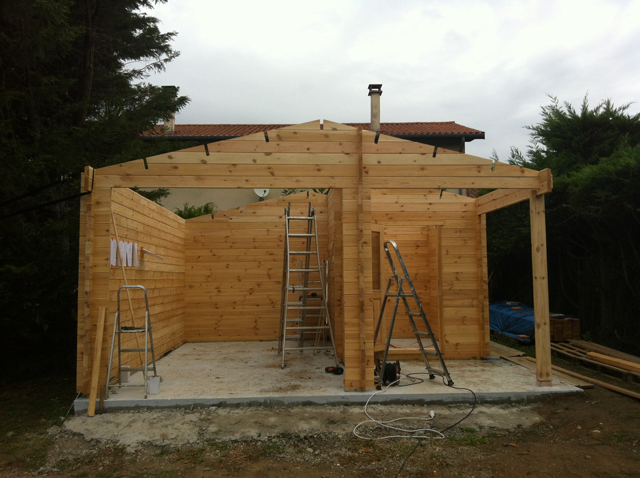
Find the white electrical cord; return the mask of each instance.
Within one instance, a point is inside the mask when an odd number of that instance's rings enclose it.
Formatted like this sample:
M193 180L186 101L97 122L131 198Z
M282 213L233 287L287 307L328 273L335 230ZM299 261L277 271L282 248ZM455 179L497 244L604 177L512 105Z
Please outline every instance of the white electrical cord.
M380 440L396 438L429 439L433 439L440 440L446 438L442 432L429 428L407 429L390 425L392 423L409 420L414 420L428 422L435 418L435 412L431 410L429 418L423 417L403 417L385 421L377 420L370 415L367 410L369 403L377 394L386 392L389 388L397 383L402 379L399 379L386 386L384 390L377 391L370 396L365 405L364 412L369 419L356 425L353 430L353 434L360 439L369 440ZM366 437L359 434L358 429L362 426L369 423L374 423L381 427L409 434L407 435L391 435L380 437ZM420 432L425 432L430 433L427 435L414 435Z

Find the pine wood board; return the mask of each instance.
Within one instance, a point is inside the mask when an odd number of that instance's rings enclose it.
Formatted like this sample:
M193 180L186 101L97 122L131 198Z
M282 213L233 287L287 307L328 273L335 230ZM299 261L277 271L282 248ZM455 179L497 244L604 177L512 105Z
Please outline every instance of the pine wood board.
M590 358L598 362L601 362L608 365L612 365L618 368L632 372L636 374L640 374L640 364L635 363L625 360L603 354L596 352L589 352L585 355Z
M132 175L105 175L101 177L101 182L105 187L120 188L130 188L134 187L145 188L265 188L347 188L354 185L354 177L339 177L323 176L317 177L313 175L296 177L236 176L219 177L215 176L166 176L138 174Z
M463 177L486 178L525 178L523 177L535 178L535 184L539 186L538 175L538 171L528 169L516 166L504 165L498 166L498 164L492 169L492 165L466 165L462 164L444 165L402 165L396 164L387 166L378 164L374 165L365 165L363 169L363 173L370 178L375 177L384 177L388 178L400 176L435 177Z
M493 176L477 177L475 175L461 176L416 177L407 175L408 176L384 177L373 177L369 176L364 179L364 186L370 188L396 188L400 189L409 188L416 188L420 187L442 189L456 189L460 188L467 189L497 189L501 188L538 190L539 184L538 177L497 177Z
M573 345L580 347L587 350L597 352L628 361L633 363L640 364L640 357L638 357L615 350L595 343L582 340L571 339L567 341Z

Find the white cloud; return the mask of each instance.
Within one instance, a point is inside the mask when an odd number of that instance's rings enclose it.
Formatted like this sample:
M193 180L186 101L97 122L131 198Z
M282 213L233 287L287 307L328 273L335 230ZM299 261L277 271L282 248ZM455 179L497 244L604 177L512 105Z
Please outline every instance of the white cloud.
M156 84L176 84L193 102L177 116L178 123L292 123L324 118L336 121L367 121L369 113L368 83L383 82L382 121L433 121L450 120L486 131L488 139L471 143L467 151L487 157L494 148L504 157L511 145L526 147L527 133L523 126L538 122L540 107L548 102L547 93L578 105L587 92L592 103L611 97L617 105L638 100L637 66L640 59L640 2L600 0L551 2L540 0L516 1L412 1L392 2L380 0L304 2L292 0L240 1L170 0L168 4L158 6L153 14L163 20L163 28L180 32L175 45L183 54L161 74L150 79Z

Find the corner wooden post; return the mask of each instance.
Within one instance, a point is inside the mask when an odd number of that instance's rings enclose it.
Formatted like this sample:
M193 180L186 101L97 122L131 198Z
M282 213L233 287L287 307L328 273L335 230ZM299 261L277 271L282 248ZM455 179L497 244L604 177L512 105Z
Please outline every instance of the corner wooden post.
M98 390L103 343L103 338L105 325L106 311L105 307L99 307L98 320L94 350L94 355L92 367L90 391L89 399L88 414L89 418L95 416L96 401L98 394Z
M363 186L362 131L359 127L357 137L358 175L353 188L343 189L343 277L345 277L344 291L345 363L345 391L372 390L374 386L373 341L373 310L371 270L371 190ZM354 278L347 282L347 277Z
M547 256L545 206L544 195L537 196L536 191L532 191L530 195L530 211L532 258L533 287L534 297L535 329L536 364L537 384L543 386L552 386L550 335L549 302L548 293Z
M91 328L91 295L93 264L93 230L94 226L93 203L91 195L83 195L81 199L81 217L80 242L78 304L78 336L82 338L82 344L78 346L79 355L81 359L77 385L77 392L85 392L89 390L90 382L91 348L90 342ZM93 192L93 181L95 172L92 167L86 166L81 179L81 193Z

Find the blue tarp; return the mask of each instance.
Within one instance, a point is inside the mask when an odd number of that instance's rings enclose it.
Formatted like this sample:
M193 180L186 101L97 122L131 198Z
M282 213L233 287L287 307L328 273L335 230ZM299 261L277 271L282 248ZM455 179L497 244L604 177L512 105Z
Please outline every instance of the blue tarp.
M534 337L535 326L534 309L525 305L524 303L513 301L499 301L489 304L490 316L490 326L491 330L525 342L531 342ZM516 336L521 335L529 336L530 340L527 340ZM513 310L514 307L520 308L523 310Z

